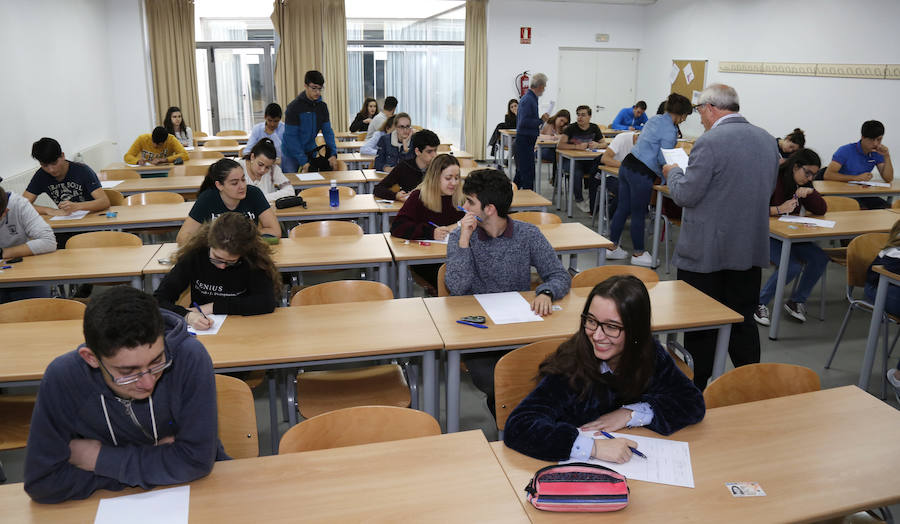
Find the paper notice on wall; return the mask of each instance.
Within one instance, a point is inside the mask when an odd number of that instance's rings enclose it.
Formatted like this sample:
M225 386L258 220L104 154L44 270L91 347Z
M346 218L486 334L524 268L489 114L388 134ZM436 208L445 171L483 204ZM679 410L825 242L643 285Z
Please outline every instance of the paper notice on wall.
M689 62L683 69L687 83L689 84L693 82L694 77L695 79L691 64Z
M692 97L691 101L692 105L695 105L699 103L700 95L701 95L701 91L694 90L692 93Z
M670 86L672 83L673 85L676 80L679 74L680 70L677 64L673 63L670 72L669 78L670 82Z

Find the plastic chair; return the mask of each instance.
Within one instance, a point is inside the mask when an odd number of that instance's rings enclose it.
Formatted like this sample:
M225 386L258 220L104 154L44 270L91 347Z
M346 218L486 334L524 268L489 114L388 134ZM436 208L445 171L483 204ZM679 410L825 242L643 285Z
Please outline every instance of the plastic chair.
M645 267L628 265L608 265L604 266L599 266L580 272L572 278L572 287L592 287L602 282L615 275L633 275L645 283L650 283L659 282L659 276L654 270Z
M215 377L217 397L218 427L218 436L227 454L233 458L247 458L259 456L258 435L256 416L253 395L248 385L240 379L216 373Z
M105 193L109 201L111 206L117 206L124 205L125 198L119 191L112 189L104 189L104 193Z
M330 186L318 186L301 190L299 194L302 198L306 199L320 197L326 198L329 196ZM341 199L354 197L356 195L356 191L352 187L344 186L337 186L338 192Z
M349 221L329 220L323 220L303 223L296 226L289 231L289 238L300 238L330 236L363 236L363 229L357 224Z
M110 170L105 170L101 171L101 180L121 180L140 179L141 177L137 171L129 169L112 169Z
M494 371L495 391L496 422L498 430L503 431L508 417L515 408L538 384L537 378L539 365L565 341L568 337L561 337L543 340L526 345L505 354L497 363Z
M239 146L237 140L231 139L210 139L205 142L203 146L210 147Z
M130 233L113 231L97 231L74 235L68 239L65 245L65 249L75 249L105 247L138 247L143 245L142 240L136 235Z
M211 151L202 151L194 150L192 151L188 151L188 155L190 160L204 159L220 159L225 157L221 152Z
M341 280L319 284L302 289L292 297L290 305L295 306L336 303L345 302L345 297L351 294L354 298L353 302L364 301L389 300L394 299L392 290L385 285L378 282L358 280Z
M437 278L437 284L438 296L441 297L450 296L450 293L446 285L445 279L446 273L446 263L440 266L438 271Z
M510 218L524 222L530 223L535 225L548 224L555 224L562 223L562 219L557 215L548 212L530 211L524 211L518 212L509 215Z
M240 130L223 130L218 132L215 136L219 137L234 136L244 136L248 134L246 131Z
M180 193L166 192L147 192L128 196L125 200L125 206L131 206L157 204L163 204L184 203L184 198Z
M797 365L778 363L758 363L738 367L718 377L707 386L703 394L707 409L725 406L821 390L819 376L811 369Z
M205 165L192 165L186 164L184 165L175 166L169 171L169 176L205 176L209 170L209 166ZM221 155L221 153L211 152L206 152L209 154Z
M334 448L439 435L441 431L439 423L429 414L412 409L386 406L359 406L333 411L303 421L288 430L282 437L279 444L279 454Z

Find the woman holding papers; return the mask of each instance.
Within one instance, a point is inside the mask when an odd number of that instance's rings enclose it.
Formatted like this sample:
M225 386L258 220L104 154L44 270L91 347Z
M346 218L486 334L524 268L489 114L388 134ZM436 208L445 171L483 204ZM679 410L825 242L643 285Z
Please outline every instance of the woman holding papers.
M677 367L668 354L652 337L650 325L651 311L649 295L643 283L633 276L618 275L610 278L594 287L588 296L581 317L579 329L539 366L539 385L515 408L505 424L504 441L507 446L529 456L542 460L564 460L569 458L584 461L592 457L616 463L628 462L637 444L626 438L614 439L594 438L623 428L645 426L665 436L703 419L706 410L702 393Z
M246 183L260 189L265 196L267 201L271 203L282 197L295 195L294 190L290 182L283 173L280 166L276 164L277 152L274 142L268 138L262 138L255 144L250 153L238 162L244 170Z
M206 222L176 253L174 266L165 277L154 294L160 306L185 317L189 325L201 331L212 327L212 322L206 315L218 314L252 315L270 313L274 311L282 280L271 257L269 247L260 237L254 224L245 215L227 211L212 222ZM192 308L186 308L175 303L185 290L189 290Z
M812 188L812 181L820 167L820 157L811 149L800 149L779 167L774 190L770 200L769 215L773 217L788 214L798 214L801 206L811 215L821 215L827 212L827 205L823 198ZM800 280L790 300L784 303L785 311L800 322L806 322L806 302L813 288L825 271L829 259L822 249L812 242L792 243L786 278L786 284L790 283L802 270ZM757 323L766 326L771 325L767 304L773 299L776 289L778 273L776 269L761 290L759 302L754 318ZM777 266L780 260L782 241L770 238L770 260Z

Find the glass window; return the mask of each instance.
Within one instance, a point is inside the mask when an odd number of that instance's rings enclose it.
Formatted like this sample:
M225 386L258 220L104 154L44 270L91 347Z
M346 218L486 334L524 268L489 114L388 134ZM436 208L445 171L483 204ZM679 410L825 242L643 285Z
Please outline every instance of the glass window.
M272 11L272 0L194 0L195 22L195 38L196 42L218 41L272 40L274 36L274 28L270 18Z

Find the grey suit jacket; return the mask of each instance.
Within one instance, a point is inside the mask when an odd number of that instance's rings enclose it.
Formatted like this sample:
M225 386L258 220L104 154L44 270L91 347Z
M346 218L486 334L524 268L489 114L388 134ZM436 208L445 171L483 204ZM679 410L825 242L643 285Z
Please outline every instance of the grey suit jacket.
M750 124L741 115L726 119L696 140L690 155L686 173L677 167L670 171L667 182L674 202L683 208L682 227L673 259L677 268L695 272L708 273L723 270L746 270L753 266L766 267L769 262L769 224L768 206L777 172L779 155L774 137L764 130Z

